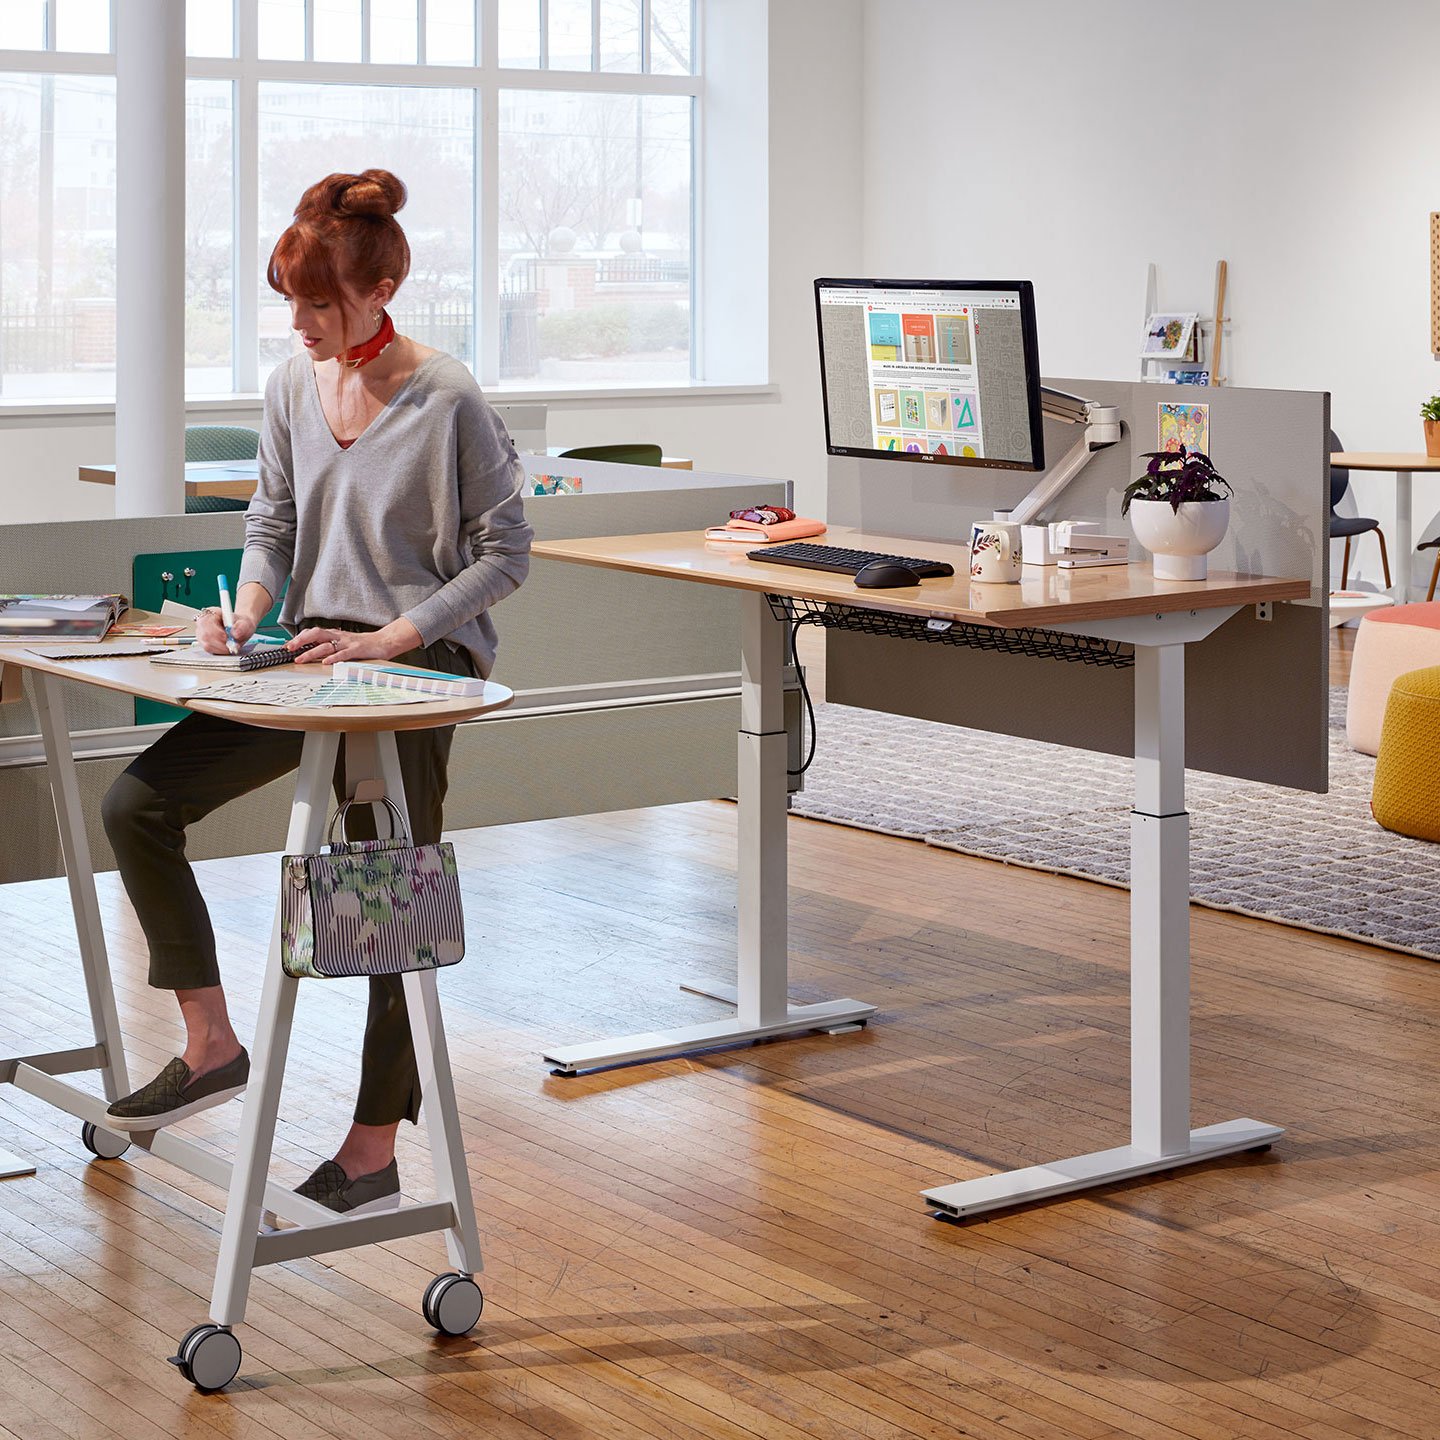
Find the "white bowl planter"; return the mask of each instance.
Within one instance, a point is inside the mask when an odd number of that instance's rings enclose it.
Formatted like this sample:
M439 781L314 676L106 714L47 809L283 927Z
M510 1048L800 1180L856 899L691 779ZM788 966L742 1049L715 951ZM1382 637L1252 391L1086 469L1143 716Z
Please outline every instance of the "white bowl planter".
M1135 499L1127 512L1137 539L1153 555L1153 571L1156 579L1193 581L1207 578L1207 554L1221 543L1228 529L1230 509L1229 499L1184 502L1175 510L1169 501Z

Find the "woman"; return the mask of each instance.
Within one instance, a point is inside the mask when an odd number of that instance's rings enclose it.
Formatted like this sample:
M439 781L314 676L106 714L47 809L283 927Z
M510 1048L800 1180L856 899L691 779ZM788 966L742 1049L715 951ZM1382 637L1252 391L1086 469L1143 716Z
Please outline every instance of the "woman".
M524 474L503 426L463 364L395 332L385 309L409 271L409 247L394 215L405 203L406 189L389 171L370 170L361 175L332 175L308 189L269 261L268 282L286 298L304 349L272 373L266 391L257 491L249 507L232 631L235 641L247 641L289 578L281 620L294 632L291 649L319 641L295 661L297 665L383 657L463 675L489 675L497 639L487 611L524 581L531 537L520 499ZM186 1029L186 1047L152 1082L109 1107L112 1129L152 1130L242 1093L250 1061L230 1025L209 916L184 853L186 825L298 766L302 736L195 714L178 723L131 765L106 796L103 821L150 949L150 985L175 990ZM421 1097L401 982L396 976L372 979L355 1121L339 1150L298 1189L309 1197L345 1214L399 1203L394 1139L401 1119L417 1120ZM438 841L453 727L399 733L396 738L415 843ZM214 654L228 648L219 612L210 609L197 620L197 641Z

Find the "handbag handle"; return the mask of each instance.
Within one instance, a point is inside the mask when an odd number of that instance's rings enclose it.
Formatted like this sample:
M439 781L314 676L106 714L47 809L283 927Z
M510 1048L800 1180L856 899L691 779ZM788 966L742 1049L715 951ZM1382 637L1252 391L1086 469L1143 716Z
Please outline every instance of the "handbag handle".
M351 806L359 803L372 805L372 801L358 801L351 799L343 802L338 806L332 819L327 833L326 844L333 849L335 844L334 838L336 825L340 823L341 844L349 843L345 837L344 818ZM403 838L409 844L410 837L399 809L387 795L380 797L380 802L386 806L390 815L391 833L388 838L392 841Z

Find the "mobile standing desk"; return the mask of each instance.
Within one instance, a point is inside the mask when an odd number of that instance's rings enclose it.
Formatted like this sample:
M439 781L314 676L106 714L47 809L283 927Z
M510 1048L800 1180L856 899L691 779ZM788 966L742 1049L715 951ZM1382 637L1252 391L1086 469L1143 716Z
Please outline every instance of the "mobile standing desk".
M792 1007L787 1000L786 734L781 706L787 623L797 621L907 639L1128 668L1135 671L1135 783L1131 859L1131 1141L1112 1149L929 1189L922 1193L939 1215L956 1218L1268 1146L1283 1130L1246 1117L1192 1130L1190 1120L1189 1019L1189 836L1184 801L1185 647L1203 640L1246 605L1309 598L1310 581L1217 573L1200 582L1155 581L1148 565L1073 570L1030 566L1020 584L972 584L966 547L830 528L824 540L851 548L949 561L956 575L898 589L862 590L846 575L750 561L734 543L707 543L693 532L549 541L534 545L535 557L731 587L742 592L737 991L684 987L739 1003L735 1019L543 1052L562 1072L862 1021L875 1009L853 1000Z
M243 1354L231 1328L243 1321L252 1270L258 1266L443 1229L453 1270L434 1278L420 1302L426 1320L445 1334L465 1334L478 1320L483 1299L472 1278L483 1266L434 971L405 974L404 985L427 1119L437 1200L348 1219L267 1179L298 982L281 968L278 903L264 977L234 1166L169 1129L121 1134L105 1130L106 1106L130 1088L59 680L83 682L267 728L305 732L285 852L314 853L324 840L340 737L345 735L346 790L352 796L363 781L378 781L409 824L394 734L472 719L509 704L512 692L489 682L481 696L392 706L289 708L211 701L195 697L196 688L227 677L229 672L154 665L146 657L49 661L12 642L0 645L0 695L17 699L12 672L28 670L41 731L93 1026L93 1045L63 1051L0 1057L0 1083L11 1083L83 1121L82 1140L101 1159L119 1159L132 1143L228 1192L209 1322L195 1327L180 1341L176 1364L203 1391L222 1387L237 1374ZM106 1098L103 1102L57 1076L98 1069ZM293 1228L261 1233L262 1210L295 1223ZM295 667L276 667L269 675L290 675ZM34 1170L18 1161L11 1174ZM127 619L155 618L131 611Z

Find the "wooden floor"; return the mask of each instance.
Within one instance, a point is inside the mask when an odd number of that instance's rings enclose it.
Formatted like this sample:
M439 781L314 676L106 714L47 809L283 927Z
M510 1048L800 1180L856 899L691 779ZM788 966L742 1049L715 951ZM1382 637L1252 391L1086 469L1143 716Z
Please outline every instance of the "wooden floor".
M0 1432L30 1440L70 1437L649 1437L802 1440L954 1436L1215 1439L1440 1436L1440 974L1431 963L1202 909L1193 912L1195 1123L1248 1115L1288 1127L1273 1151L955 1227L929 1218L916 1193L924 1185L1102 1147L1124 1139L1127 1115L1126 895L804 819L791 822L794 994L865 997L881 1008L870 1029L562 1080L539 1065L541 1045L714 1013L678 981L725 974L733 956L735 810L713 803L468 833L459 837L469 910L483 941L442 983L487 1257L485 1315L470 1339L436 1341L417 1314L421 1289L445 1261L436 1236L260 1271L245 1327L243 1377L224 1395L197 1396L163 1360L206 1311L219 1222L217 1192L152 1159L88 1163L72 1121L11 1090L0 1099L0 1144L37 1159L37 1176L0 1183ZM61 881L1 887L0 1052L83 1042L83 998ZM276 1164L291 1184L324 1156L346 1122L363 1001L355 985L303 985ZM240 1025L252 1026L276 864L264 857L201 866ZM100 886L133 1071L147 1077L179 1044L167 997L147 989L137 933L112 875ZM407 1194L430 1195L424 1133L406 1130L400 1157ZM232 1104L184 1127L228 1147L240 1112Z

